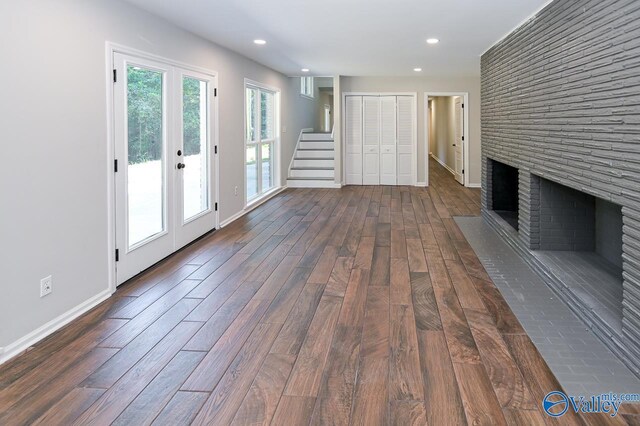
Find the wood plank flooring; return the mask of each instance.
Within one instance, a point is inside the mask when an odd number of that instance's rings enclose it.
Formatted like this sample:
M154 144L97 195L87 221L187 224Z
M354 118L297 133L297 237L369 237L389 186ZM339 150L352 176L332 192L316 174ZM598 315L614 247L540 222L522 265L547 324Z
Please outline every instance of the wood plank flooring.
M451 217L479 214L479 190L460 187L448 172L432 160L430 187L357 187L287 190L223 229L201 239L120 287L113 297L0 368L0 425L44 424L155 425L265 424L284 425L329 424L387 425L510 424L607 424L607 417L566 415L556 422L541 411L542 396L561 388L481 265ZM640 418L632 413L615 420L632 423Z

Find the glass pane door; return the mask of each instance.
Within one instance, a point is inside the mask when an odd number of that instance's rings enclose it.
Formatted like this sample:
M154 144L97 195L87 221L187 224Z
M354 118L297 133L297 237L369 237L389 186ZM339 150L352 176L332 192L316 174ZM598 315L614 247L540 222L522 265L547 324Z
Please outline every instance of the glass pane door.
M164 170L164 156L165 140L164 135L163 80L164 76L163 72L132 65L127 65L127 149L128 153L127 172L128 247L131 248L166 230L165 211L165 202L166 198Z
M213 207L215 199L215 183L213 170L216 164L212 149L211 123L215 123L212 91L215 86L215 76L178 67L158 61L120 53L114 53L114 67L116 78L113 89L115 175L115 233L116 283L121 284L217 226L217 210Z
M183 172L183 192L184 196L183 209L183 220L186 222L210 208L209 197L209 171L208 148L208 83L191 77L183 77L183 161L184 165Z

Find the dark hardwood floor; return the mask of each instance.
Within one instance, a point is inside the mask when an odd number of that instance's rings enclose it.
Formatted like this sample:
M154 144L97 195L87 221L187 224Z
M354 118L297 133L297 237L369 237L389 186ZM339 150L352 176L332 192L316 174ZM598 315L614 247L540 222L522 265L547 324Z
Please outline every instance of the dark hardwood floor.
M120 287L113 297L20 356L0 368L0 424L73 424L170 425L191 424L362 424L433 425L490 424L625 424L639 419L630 413L617 418L566 415L557 421L540 410L544 394L561 388L455 224L452 215L479 215L479 190L460 187L445 169L431 161L431 187L346 187L342 189L297 189L284 192L223 229L200 240Z

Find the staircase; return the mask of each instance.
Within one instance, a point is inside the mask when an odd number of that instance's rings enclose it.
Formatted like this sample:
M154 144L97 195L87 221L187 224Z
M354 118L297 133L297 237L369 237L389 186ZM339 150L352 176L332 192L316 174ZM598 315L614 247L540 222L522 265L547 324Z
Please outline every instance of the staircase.
M296 150L289 168L289 172L287 182L287 187L310 188L332 188L336 187L334 173L334 142L332 133L316 133L308 132L303 130L300 135Z

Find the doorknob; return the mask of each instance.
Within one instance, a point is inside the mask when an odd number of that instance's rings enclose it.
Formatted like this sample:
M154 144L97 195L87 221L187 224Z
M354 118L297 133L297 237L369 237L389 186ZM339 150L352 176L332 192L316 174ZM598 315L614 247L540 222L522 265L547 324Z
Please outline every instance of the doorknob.
M456 144L453 144L453 146L456 146Z
M177 166L178 169L181 170L179 169L183 169L187 166L186 165L182 163L178 163Z

